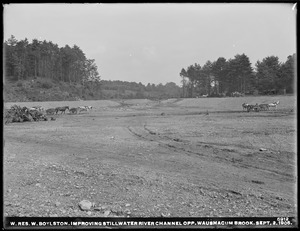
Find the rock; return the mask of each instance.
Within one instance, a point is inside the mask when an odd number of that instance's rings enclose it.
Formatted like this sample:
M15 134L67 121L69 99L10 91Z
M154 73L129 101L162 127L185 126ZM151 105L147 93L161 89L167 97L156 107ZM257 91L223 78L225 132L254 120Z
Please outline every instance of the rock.
M161 216L164 217L169 217L170 215L170 213L164 213L166 214L162 213L161 212Z
M79 204L80 209L84 211L85 210L90 210L92 208L93 204L93 203L87 200L82 200Z
M88 215L90 216L92 213L91 211L88 211L87 214Z
M124 207L129 207L131 205L128 203L124 205L126 206Z
M106 210L103 215L105 216L103 217L107 217L110 213L111 211L110 210Z
M57 207L61 205L61 203L60 202L56 202L55 205Z
M258 149L261 151L266 151L268 149L262 148Z
M123 211L128 215L132 214L131 213L131 211L127 209L128 210Z

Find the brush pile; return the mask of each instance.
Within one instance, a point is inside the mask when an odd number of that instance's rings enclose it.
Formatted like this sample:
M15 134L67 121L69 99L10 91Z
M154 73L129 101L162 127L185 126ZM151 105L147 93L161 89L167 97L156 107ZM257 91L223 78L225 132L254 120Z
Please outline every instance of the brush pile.
M48 121L48 119L44 113L38 110L30 110L29 108L25 107L21 107L17 105L13 105L10 109L6 109L5 112L4 118L5 122L5 124L15 122L22 122L43 121Z

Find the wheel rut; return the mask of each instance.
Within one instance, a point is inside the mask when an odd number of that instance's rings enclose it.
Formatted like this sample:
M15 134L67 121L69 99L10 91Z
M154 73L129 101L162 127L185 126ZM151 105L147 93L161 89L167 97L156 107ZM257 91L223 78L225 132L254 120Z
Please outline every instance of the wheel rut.
M158 145L164 148L171 150L172 152L183 153L190 156L197 156L203 158L203 160L213 161L217 162L230 164L234 166L241 167L247 169L251 168L257 171L262 171L271 174L279 175L289 181L294 181L294 178L292 174L287 174L283 171L279 171L275 169L268 167L273 164L272 159L267 157L262 157L261 153L258 151L246 146L237 144L236 145L228 144L223 144L212 142L204 142L200 141L194 142L189 141L178 138L170 137L162 134L156 131L149 129L145 123L143 126L130 127L128 126L127 128L129 132L140 139L147 141L154 142L158 143ZM286 169L290 164L291 163L286 163ZM195 151L195 149L199 149L200 147L200 151ZM272 150L268 151L272 154ZM259 156L261 158L256 158Z

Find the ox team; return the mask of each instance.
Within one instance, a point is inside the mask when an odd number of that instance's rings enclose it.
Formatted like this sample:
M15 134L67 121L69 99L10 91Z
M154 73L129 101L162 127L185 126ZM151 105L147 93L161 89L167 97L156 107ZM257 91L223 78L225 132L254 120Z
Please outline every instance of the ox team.
M93 109L93 107L91 106L83 106L70 108L69 106L65 106L53 108L50 108L46 110L40 106L36 106L38 107L34 107L31 109L38 110L42 111L40 110L46 111L47 114L58 114L60 111L60 114L65 114L66 110L67 110L71 113L79 113L83 111L87 111L87 112Z
M251 110L256 111L263 111L261 110L267 111L271 109L269 108L275 108L276 111L277 107L278 103L279 105L279 101L277 101L272 103L266 104L260 104L258 105L257 103L254 105L249 104L245 103L242 104L243 110L245 110L246 109L249 113Z

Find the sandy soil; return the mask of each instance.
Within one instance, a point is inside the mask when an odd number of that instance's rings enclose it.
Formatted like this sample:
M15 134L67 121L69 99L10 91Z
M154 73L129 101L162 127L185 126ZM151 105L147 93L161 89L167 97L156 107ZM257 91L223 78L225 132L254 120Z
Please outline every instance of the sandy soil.
M17 104L28 106L41 105L47 108L66 105L72 106L90 105L95 108L91 111L73 115L69 114L57 115L55 121L12 123L4 126L4 216L98 216L166 217L251 216L296 216L296 187L297 181L296 166L296 118L295 97L289 96L280 97L270 97L186 99L171 99L159 102L147 100L51 102L29 102ZM254 112L242 112L242 102L257 103L271 102L281 100L277 110ZM81 211L77 204L84 199L92 202L96 205L89 211ZM14 103L4 105L9 108Z

